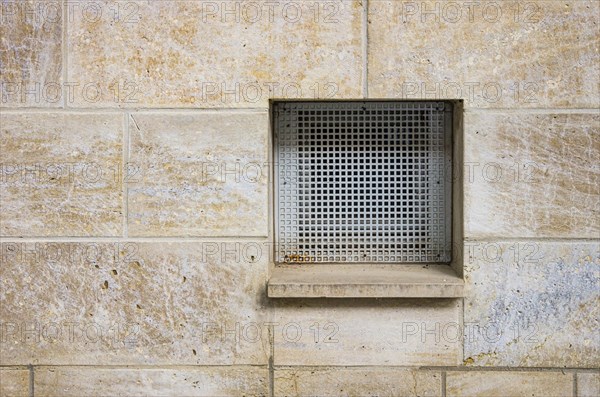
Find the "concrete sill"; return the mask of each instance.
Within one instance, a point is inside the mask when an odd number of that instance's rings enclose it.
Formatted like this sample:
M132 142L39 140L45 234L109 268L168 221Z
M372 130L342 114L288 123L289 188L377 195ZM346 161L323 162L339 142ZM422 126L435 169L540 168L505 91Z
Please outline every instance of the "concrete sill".
M276 265L268 282L267 293L269 298L458 298L463 296L464 282L462 278L458 277L452 268L447 265L375 265L371 264L363 265L358 264L352 265Z

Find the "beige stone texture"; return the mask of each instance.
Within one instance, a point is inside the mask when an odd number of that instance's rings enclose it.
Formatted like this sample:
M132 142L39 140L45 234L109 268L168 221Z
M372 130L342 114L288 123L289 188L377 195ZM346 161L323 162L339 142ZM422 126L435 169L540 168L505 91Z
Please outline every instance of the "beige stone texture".
M470 372L448 372L446 378L446 397L564 397L573 397L573 374L561 372L510 372L506 371L490 372L468 371Z
M334 300L320 299L276 301L272 314L274 341L274 365L330 365L334 366L381 365L423 366L428 365L459 365L462 355L462 341L459 328L459 315L462 311L461 300L451 299L442 300L362 299L346 299Z
M263 323L260 307L265 291L267 257L256 242L240 242L191 242L187 243L119 242L3 243L0 271L0 310L4 341L0 345L0 355L3 365L119 365L228 365L241 364L266 365L268 358L268 329Z
M63 11L61 1L44 1L20 0L3 2L0 17L0 63L2 70L0 76L0 107L58 107L63 105L62 54Z
M2 191L0 198L0 236L118 236L122 234L123 204L122 186L123 172L123 150L124 116L116 113L3 113L1 117L0 138L1 167L0 172L0 187Z
M577 373L577 397L595 397L600 396L600 373Z
M30 374L29 370L13 368L0 368L0 397L26 397L30 395L29 388L29 380Z
M374 396L600 397L600 167L600 0L411 1L389 0L234 1L162 0L3 0L0 6L0 396ZM453 271L412 266L404 277L391 268L307 267L295 274L274 272L273 249L269 98L363 99L464 99L465 110L455 145L454 240Z
M465 163L463 168L465 199L465 234L467 238L488 239L529 237L534 238L548 237L565 238L598 238L600 234L600 168L594 165L600 157L600 117L598 113L568 114L544 113L524 114L512 113L466 112L465 117Z
M425 371L405 369L373 368L366 369L358 368L314 368L312 369L287 369L275 370L274 389L274 395L279 397L292 396L298 397L302 396L343 397L359 396L366 397L384 396L389 397L411 397L441 396L441 373L432 371Z
M417 265L355 265L329 264L308 265L279 265L274 267L270 275L268 286L268 296L278 298L391 298L395 297L426 298L457 298L463 296L464 282L462 277L458 277L449 265L433 265L429 266Z
M362 96L362 44L361 39L363 7L359 0L338 2L263 2L129 1L122 20L114 21L108 16L95 21L85 17L75 18L68 32L68 77L83 82L98 82L100 97L92 101L77 97L75 106L166 107L265 107L272 97L333 98ZM115 8L115 2L100 1L101 7L107 9Z
M444 98L465 99L465 107L490 108L596 108L598 104L600 73L600 57L598 35L598 25L600 21L600 3L596 1L549 1L455 2L433 1L413 2L376 0L369 2L368 45L368 70L369 96L376 98Z
M176 368L164 369L160 368L152 369L76 367L43 367L36 370L34 387L36 396L52 397L57 396L69 397L90 396L121 396L125 397L148 396L156 397L163 396L193 396L204 397L227 396L266 396L268 392L267 368L248 366L246 367L212 367Z
M466 294L464 311L465 337L464 354L466 364L484 366L521 367L572 367L595 368L600 366L600 341L598 337L598 322L600 303L600 245L596 243L510 241L512 242L478 242L468 243L465 264Z
M266 113L215 112L198 114L134 114L130 116L130 151L129 162L138 166L141 171L140 182L130 183L128 195L128 231L131 236L268 236L268 205L267 184L269 173L267 150L268 134L268 117Z

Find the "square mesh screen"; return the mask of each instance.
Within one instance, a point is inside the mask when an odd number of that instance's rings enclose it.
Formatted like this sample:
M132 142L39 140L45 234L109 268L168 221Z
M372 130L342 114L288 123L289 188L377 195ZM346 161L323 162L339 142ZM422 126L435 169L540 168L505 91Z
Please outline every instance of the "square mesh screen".
M386 101L342 102L274 102L273 107L275 150L276 257L278 263L398 263L449 262L451 258L451 193L450 178L444 177L451 174L451 104L442 102L396 102Z

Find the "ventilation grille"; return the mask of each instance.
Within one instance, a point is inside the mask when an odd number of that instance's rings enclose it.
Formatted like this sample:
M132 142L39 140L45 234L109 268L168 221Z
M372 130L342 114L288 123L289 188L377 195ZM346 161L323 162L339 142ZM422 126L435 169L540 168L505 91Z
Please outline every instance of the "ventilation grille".
M399 263L450 262L451 250L450 180L443 175L451 175L451 105L441 102L275 102L273 110L275 135L276 179L276 256L279 263Z

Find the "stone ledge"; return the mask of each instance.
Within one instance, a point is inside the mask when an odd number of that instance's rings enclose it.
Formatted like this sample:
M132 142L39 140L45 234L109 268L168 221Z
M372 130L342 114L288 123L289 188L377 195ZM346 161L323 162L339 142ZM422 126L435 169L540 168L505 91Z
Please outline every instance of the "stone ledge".
M464 282L449 265L388 265L360 264L346 265L338 264L312 265L281 265L275 266L268 282L267 293L269 298L458 298L463 296Z

